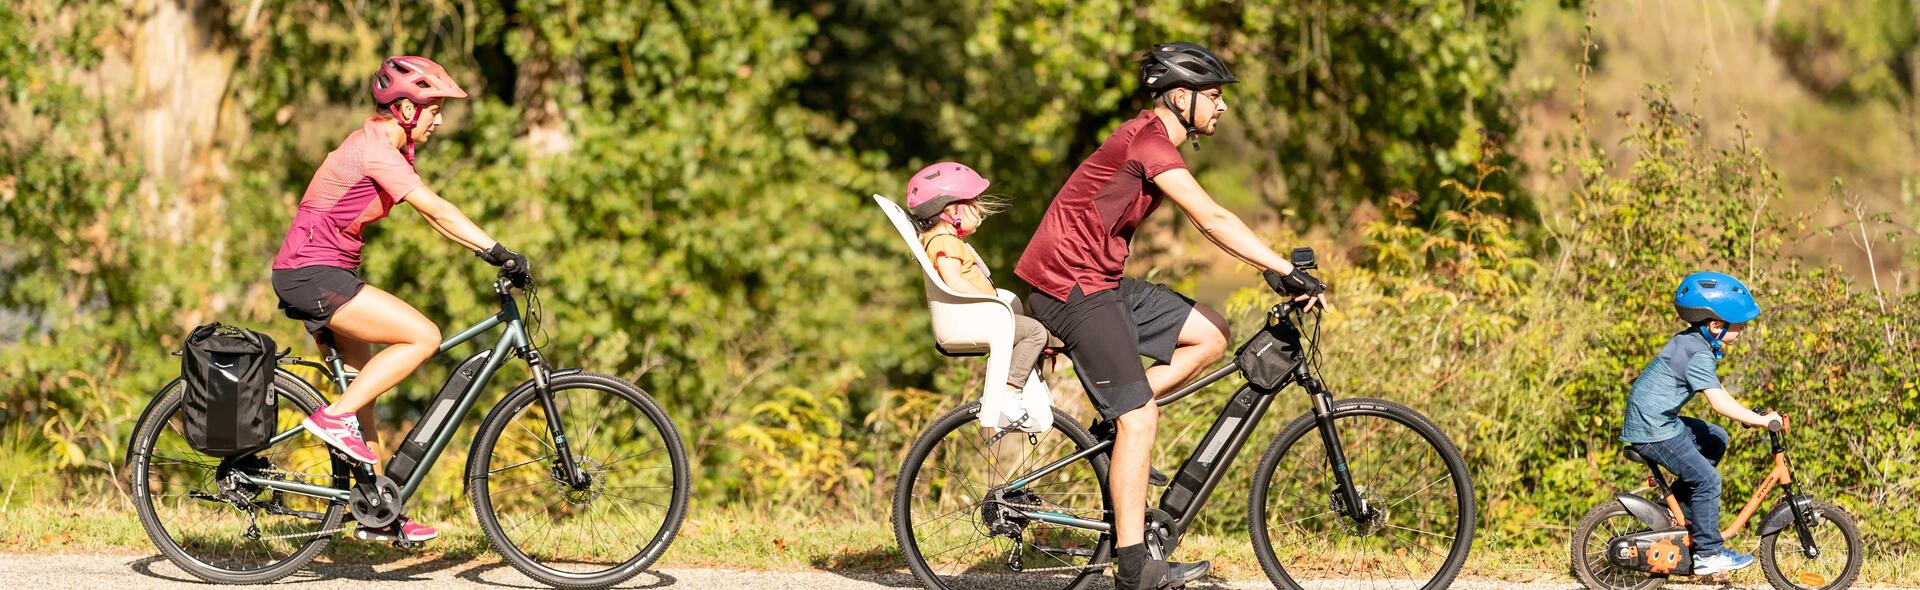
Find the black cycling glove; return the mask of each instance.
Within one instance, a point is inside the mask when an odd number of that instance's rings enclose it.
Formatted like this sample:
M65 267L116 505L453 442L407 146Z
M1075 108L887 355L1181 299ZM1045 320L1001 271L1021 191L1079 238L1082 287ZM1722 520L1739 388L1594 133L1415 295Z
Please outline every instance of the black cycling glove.
M527 257L508 248L502 243L497 242L490 248L476 253L481 259L493 265L514 273L522 274L528 277L532 276L530 262Z
M1275 292L1290 296L1316 296L1321 294L1327 289L1321 281L1299 268L1295 268L1292 273L1284 275L1272 270L1263 271L1263 276L1269 285Z

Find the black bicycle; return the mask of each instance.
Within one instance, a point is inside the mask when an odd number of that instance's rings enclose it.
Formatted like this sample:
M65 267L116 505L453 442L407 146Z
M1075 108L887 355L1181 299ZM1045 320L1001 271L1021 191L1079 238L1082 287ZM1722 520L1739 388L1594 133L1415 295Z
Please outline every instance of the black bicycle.
M518 570L538 581L560 588L601 588L630 579L658 559L673 540L685 513L690 484L688 460L679 435L664 410L646 393L625 380L575 369L551 369L530 339L528 325L537 327L539 303L530 279L504 271L492 286L499 298L500 311L443 342L441 352L502 326L498 340L459 364L381 472L337 452L298 426L304 417L329 403L315 387L286 369L290 366L313 367L343 392L355 374L346 370L336 351L330 350L323 364L283 355L273 381L281 425L293 424L256 449L221 459L204 455L189 446L182 421L183 385L178 378L163 388L140 417L130 441L129 470L137 513L154 546L185 571L210 583L259 584L281 579L308 564L336 534L356 524L384 528L399 517L500 366L511 356L525 361L533 376L503 397L479 425L462 479L477 521L493 548ZM535 313L522 316L513 292L522 286Z
M1254 548L1265 573L1276 587L1446 588L1466 561L1475 527L1475 502L1467 466L1454 444L1426 417L1398 403L1366 398L1335 399L1319 378L1318 312L1304 312L1288 303L1270 309L1265 327L1233 362L1156 401L1165 407L1239 371L1249 348L1283 356L1276 381L1253 377L1235 393L1147 516L1147 549L1156 559L1171 555L1268 410L1279 391L1296 384L1311 398L1312 410L1296 418L1272 441L1253 474L1248 520ZM1109 564L1113 545L1108 475L1111 423L1097 422L1090 431L1056 408L1055 429L1040 435L981 430L974 418L980 407L974 402L940 417L914 443L902 466L894 498L894 531L910 569L928 589L1011 588L1006 578L1018 577L1017 587L1083 588ZM1312 252L1295 254L1295 264L1312 269ZM1311 317L1312 336L1304 339L1299 328Z

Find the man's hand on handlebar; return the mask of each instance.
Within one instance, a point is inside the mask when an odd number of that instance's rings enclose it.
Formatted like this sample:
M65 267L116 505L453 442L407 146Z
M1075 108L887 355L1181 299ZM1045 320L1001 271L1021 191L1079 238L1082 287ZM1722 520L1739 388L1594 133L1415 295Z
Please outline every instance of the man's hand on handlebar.
M1290 274L1283 274L1273 270L1263 271L1263 277L1271 288L1277 293L1291 297L1293 304L1302 311L1309 311L1316 307L1325 308L1324 296L1325 286L1321 281L1304 270L1296 267Z

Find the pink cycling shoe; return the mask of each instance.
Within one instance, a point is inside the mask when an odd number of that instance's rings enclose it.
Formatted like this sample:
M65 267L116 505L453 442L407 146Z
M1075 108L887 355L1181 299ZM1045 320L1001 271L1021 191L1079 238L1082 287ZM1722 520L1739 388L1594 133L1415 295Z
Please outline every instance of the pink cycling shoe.
M302 427L355 460L370 464L376 464L378 459L365 442L357 417L351 413L344 416L337 416L329 413L324 407L303 420Z

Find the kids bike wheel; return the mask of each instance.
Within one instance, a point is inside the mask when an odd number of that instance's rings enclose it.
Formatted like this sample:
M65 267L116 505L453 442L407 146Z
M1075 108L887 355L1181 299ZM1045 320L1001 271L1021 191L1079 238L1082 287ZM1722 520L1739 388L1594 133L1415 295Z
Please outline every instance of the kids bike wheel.
M1352 483L1366 510L1362 518L1353 518L1329 457L1317 417L1309 412L1296 419L1277 436L1256 469L1249 498L1249 526L1255 553L1270 581L1278 588L1290 590L1336 584L1380 589L1439 590L1449 587L1467 559L1476 523L1472 482L1463 457L1437 426L1407 407L1385 400L1354 398L1335 401L1330 411Z
M971 403L936 420L914 443L902 465L893 502L893 528L901 551L913 573L926 588L938 590L980 590L1004 588L1054 588L1080 590L1099 577L1111 556L1112 538L1109 534L1031 519L1022 512L1045 511L1058 516L1105 523L1110 521L1106 484L1108 461L1106 453L1080 458L1043 477L1016 486L1014 480L1098 444L1095 438L1069 416L1055 409L1054 429L1042 434L990 431L978 426L979 403Z
M1779 590L1835 590L1849 588L1856 580L1862 568L1864 546L1857 523L1847 512L1830 504L1814 501L1808 507L1811 524L1809 532L1818 551L1816 556L1808 556L1795 525L1763 538L1759 548L1760 564L1770 584Z
M480 425L467 469L468 495L480 525L491 546L520 572L541 583L560 588L603 588L628 580L656 561L672 542L685 515L690 487L690 467L681 439L665 411L641 389L618 378L587 372L556 373L549 380L553 414L530 381L508 394ZM569 482L550 423L559 423L576 468L586 476L579 486Z
M1607 559L1606 553L1609 542L1616 537L1650 530L1645 524L1628 512L1620 502L1609 500L1589 511L1576 526L1571 544L1571 570L1574 577L1590 590L1653 590L1665 583L1665 577L1619 567Z
M340 528L346 512L344 503L241 484L235 475L243 473L255 479L273 479L340 488L346 487L351 467L316 438L302 435L249 455L221 458L201 454L188 444L181 415L185 399L183 383L177 379L162 390L136 424L128 455L130 485L138 518L156 548L183 571L208 582L227 584L266 584L296 572L314 558ZM278 423L282 425L296 424L323 405L321 398L306 385L279 374L271 385L279 401Z

